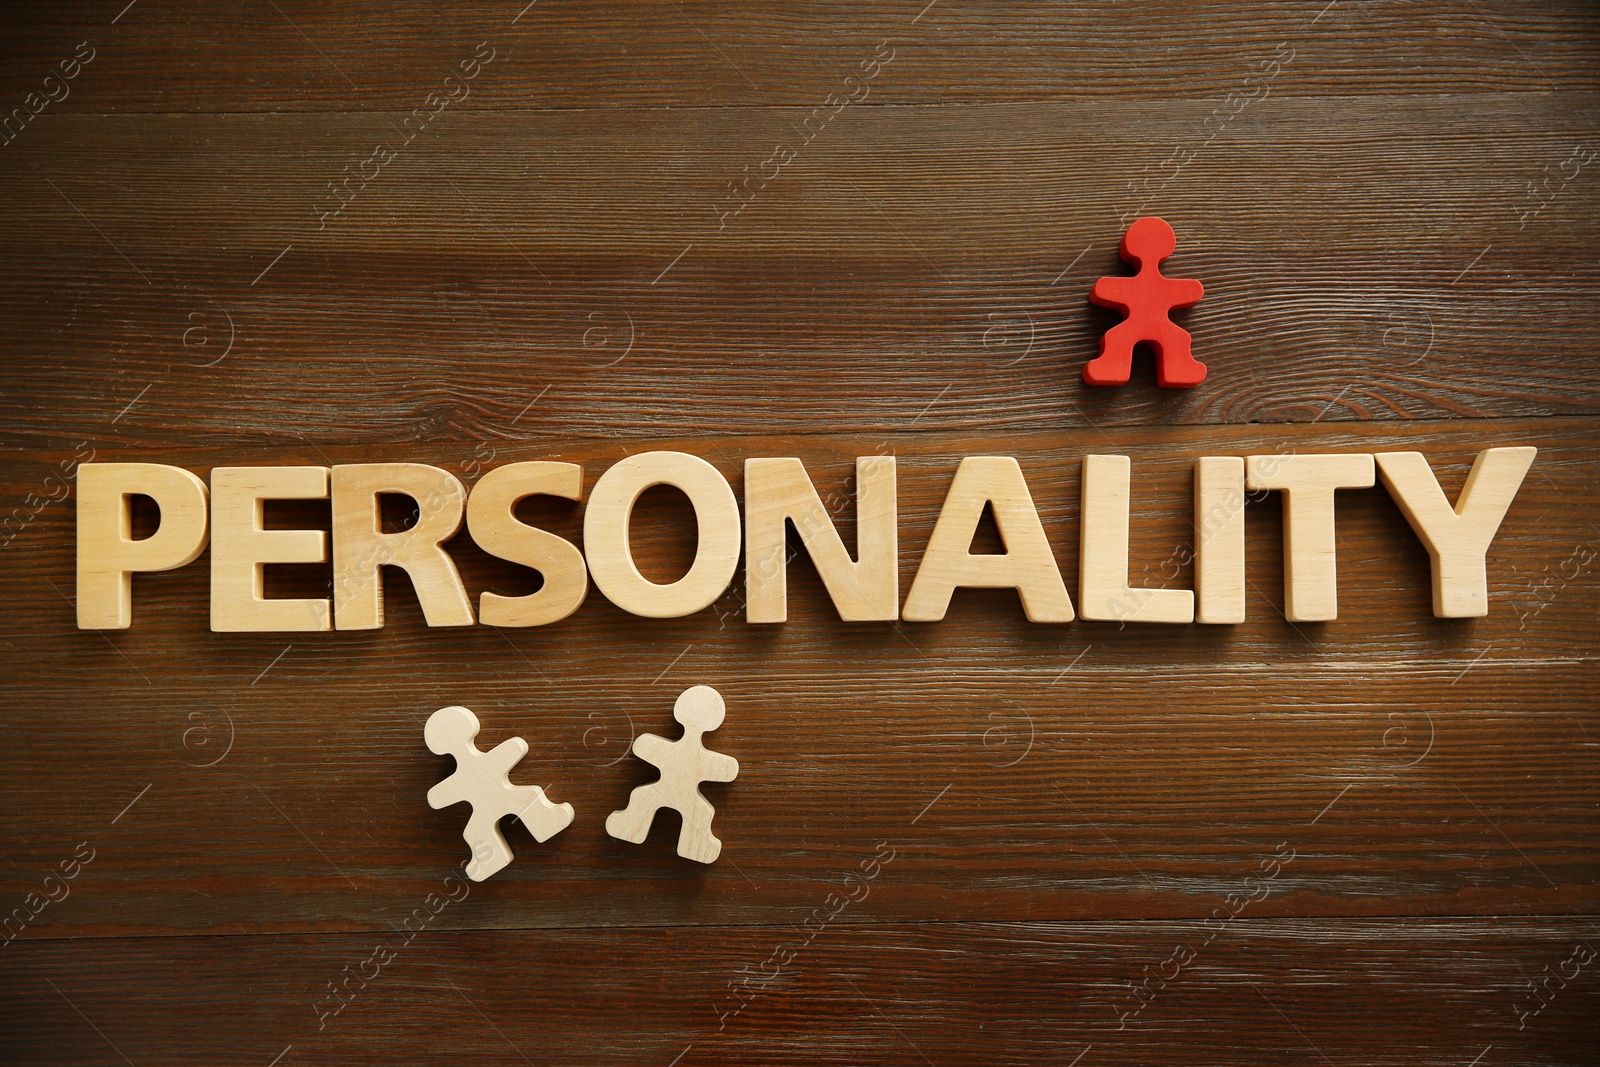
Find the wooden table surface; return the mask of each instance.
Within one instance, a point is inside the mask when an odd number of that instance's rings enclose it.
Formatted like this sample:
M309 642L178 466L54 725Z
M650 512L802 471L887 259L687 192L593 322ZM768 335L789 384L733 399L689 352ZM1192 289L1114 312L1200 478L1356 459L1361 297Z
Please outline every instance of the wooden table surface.
M1600 1062L1600 728L1594 636L1600 609L1600 10L1583 2L1022 2L421 4L117 0L12 6L0 18L0 402L0 647L12 686L0 759L1 1060L9 1064L1075 1064L1579 1065ZM850 544L854 456L899 457L903 594L961 456L1017 456L1075 597L1082 455L1132 456L1134 584L1192 587L1191 465L1198 455L1422 450L1453 497L1477 451L1513 443L1541 450L1490 552L1487 618L1433 618L1427 555L1382 487L1339 494L1339 618L1314 625L1284 620L1279 500L1250 504L1248 621L1238 626L1031 625L1010 591L961 591L941 624L843 624L804 555L791 568L788 624L747 625L741 577L711 609L672 621L628 616L595 590L572 618L541 629L428 629L407 581L390 573L385 629L306 634L209 632L207 562L136 580L132 629L76 629L71 466L90 459L212 465L417 461L472 479L507 461L548 458L584 463L587 484L624 455L671 448L706 457L739 489L746 456L801 456ZM1089 390L1079 372L1116 316L1086 303L1130 220L1159 213L1180 235L1170 275L1203 279L1207 297L1181 317L1211 375L1194 391L1158 390L1143 356L1128 387ZM447 703L475 709L486 745L522 735L532 749L515 776L576 807L576 823L543 846L512 826L513 865L486 883L461 882L463 810L430 811L423 797L452 764L423 747L422 722ZM708 788L725 853L710 867L677 858L669 816L642 847L608 838L603 818L652 772L626 750L636 733L670 733L672 699L693 683L723 691L729 716L712 743L741 761L738 781ZM661 582L694 552L684 498L652 489L634 521L641 570ZM450 545L470 591L529 592L538 579L460 538ZM270 570L272 595L318 595L330 573L316 566ZM583 507L542 501L518 514L577 541ZM327 526L327 507L274 508L273 521Z

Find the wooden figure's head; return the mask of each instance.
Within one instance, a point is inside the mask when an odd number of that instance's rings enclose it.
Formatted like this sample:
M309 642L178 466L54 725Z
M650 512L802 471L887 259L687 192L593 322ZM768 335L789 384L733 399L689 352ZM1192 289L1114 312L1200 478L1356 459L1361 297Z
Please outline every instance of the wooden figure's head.
M674 718L687 729L702 732L714 731L723 723L725 716L725 703L719 692L710 686L698 685L685 690L677 699L674 709Z

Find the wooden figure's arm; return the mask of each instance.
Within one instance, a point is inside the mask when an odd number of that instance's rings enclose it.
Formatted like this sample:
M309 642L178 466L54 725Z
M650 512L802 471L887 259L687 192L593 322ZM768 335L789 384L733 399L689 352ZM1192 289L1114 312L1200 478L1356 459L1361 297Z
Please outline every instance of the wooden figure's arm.
M704 756L701 769L705 780L717 782L729 782L736 779L739 769L739 763L735 758L725 754L707 751Z
M483 767L488 774L501 775L508 773L528 752L528 745L522 737L511 737L499 744L484 756Z
M639 758L660 768L665 760L670 760L670 751L675 743L653 734L642 734L633 742L633 754Z
M463 802L467 799L464 788L455 774L437 783L428 791L427 800L431 808L439 809Z

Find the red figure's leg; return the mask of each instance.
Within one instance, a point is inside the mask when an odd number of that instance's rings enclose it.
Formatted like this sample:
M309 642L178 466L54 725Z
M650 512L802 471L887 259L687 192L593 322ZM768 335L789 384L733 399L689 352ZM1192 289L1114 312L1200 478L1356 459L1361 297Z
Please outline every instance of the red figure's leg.
M1137 331L1130 329L1131 324L1125 321L1106 332L1101 339L1100 355L1085 366L1082 375L1085 383L1092 386L1105 386L1127 384L1131 375L1132 351L1137 339Z
M1157 385L1166 388L1187 388L1195 386L1202 382L1206 375L1206 366L1192 357L1190 334L1182 328L1172 325L1163 330L1161 336L1155 343L1158 351L1157 370Z

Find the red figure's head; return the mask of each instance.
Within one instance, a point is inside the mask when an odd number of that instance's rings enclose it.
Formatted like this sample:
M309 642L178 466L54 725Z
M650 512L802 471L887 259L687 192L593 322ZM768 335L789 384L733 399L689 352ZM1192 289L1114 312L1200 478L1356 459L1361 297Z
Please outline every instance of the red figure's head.
M1121 243L1121 256L1128 262L1150 267L1154 267L1173 253L1176 245L1176 236L1171 226L1159 217L1147 216L1137 220L1130 226Z

